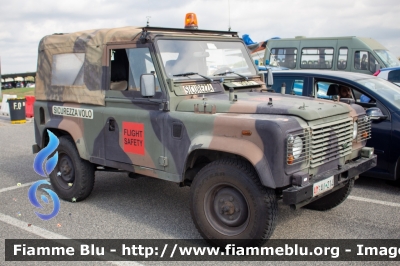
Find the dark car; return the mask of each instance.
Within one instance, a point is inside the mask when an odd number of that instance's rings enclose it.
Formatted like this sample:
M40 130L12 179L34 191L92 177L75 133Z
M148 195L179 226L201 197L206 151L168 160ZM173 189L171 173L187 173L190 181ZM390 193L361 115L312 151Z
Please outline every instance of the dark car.
M16 88L21 88L25 87L25 83L23 82L17 82L16 84Z
M371 132L372 138L368 140L367 147L374 147L375 152L378 156L378 166L363 174L370 176L384 179L395 180L400 180L400 88L394 84L383 79L369 75L357 73L337 71L315 70L290 70L272 72L274 80L273 90L280 93L284 85L286 94L295 94L301 96L321 98L328 100L337 100L337 96L338 92L333 93L331 88L342 85L350 88L350 90L353 100L343 99L341 101L350 103L354 100L356 104L363 106L367 111L372 121Z
M6 89L12 89L13 87L12 83L6 82L7 83L3 83L3 88Z

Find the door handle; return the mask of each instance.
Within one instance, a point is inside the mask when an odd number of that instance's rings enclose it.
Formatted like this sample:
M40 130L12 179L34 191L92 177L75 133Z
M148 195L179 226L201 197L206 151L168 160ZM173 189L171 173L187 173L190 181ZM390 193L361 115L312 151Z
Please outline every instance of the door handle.
M115 131L115 120L113 119L109 119L109 131Z

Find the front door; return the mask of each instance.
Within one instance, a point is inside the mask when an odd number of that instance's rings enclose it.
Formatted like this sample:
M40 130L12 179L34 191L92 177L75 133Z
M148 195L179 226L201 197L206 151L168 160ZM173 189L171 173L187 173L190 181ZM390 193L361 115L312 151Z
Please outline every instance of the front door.
M366 146L374 148L374 152L377 156L377 166L372 170L379 172L386 173L390 171L388 162L393 161L390 157L391 153L392 143L391 139L392 125L391 117L390 113L383 104L371 97L370 103L364 103L359 101L356 95L356 99L359 105L363 106L365 108L373 107L377 107L381 110L384 115L387 115L387 119L381 120L372 120L371 127L371 139L368 140Z
M105 159L109 160L153 169L164 170L164 166L160 162L160 158L164 157L164 148L162 144L163 128L163 121L165 118L165 112L160 109L160 104L153 99L162 99L166 97L162 91L156 77L156 92L155 96L150 98L142 96L140 89L140 78L142 74L156 73L150 45L134 44L130 45L114 45L108 47L108 53L110 68L109 88L106 91L106 107L103 115L105 124L104 130L105 150Z

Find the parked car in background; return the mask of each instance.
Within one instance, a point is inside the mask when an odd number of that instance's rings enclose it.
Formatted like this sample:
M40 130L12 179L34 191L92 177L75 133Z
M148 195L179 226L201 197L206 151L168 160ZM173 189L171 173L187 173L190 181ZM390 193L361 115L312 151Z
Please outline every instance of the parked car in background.
M8 82L4 83L3 83L2 87L3 85L3 89L12 89L13 87L12 83Z
M25 83L23 82L17 82L16 84L16 88L21 88L25 87Z
M35 83L30 83L26 84L26 86L27 88L31 88L35 87Z
M385 79L394 83L399 86L400 86L400 67L393 67L389 68L384 68L379 70L374 73L374 76Z
M377 167L374 168L363 174L365 175L392 180L400 180L400 88L392 83L382 79L369 75L357 73L339 71L317 70L290 70L286 71L273 71L274 84L272 89L277 92L281 92L281 89L284 85L286 94L293 94L302 96L327 99L331 101L337 96L330 91L332 84L347 86L350 90L354 103L358 104L364 107L372 120L371 133L372 138L367 141L367 147L375 147L375 153L378 157ZM351 100L341 99L344 101L351 102ZM338 102L341 105L346 103Z

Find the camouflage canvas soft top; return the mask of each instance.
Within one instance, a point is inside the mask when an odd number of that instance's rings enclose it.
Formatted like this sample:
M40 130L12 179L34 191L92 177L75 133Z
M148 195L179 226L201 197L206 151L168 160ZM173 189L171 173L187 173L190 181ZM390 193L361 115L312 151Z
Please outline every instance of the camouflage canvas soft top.
M38 61L36 80L35 96L37 100L69 102L103 105L105 104L105 95L104 90L107 71L107 58L105 58L104 47L107 43L133 41L140 36L142 28L138 27L121 27L123 28L103 29L97 29L65 34L55 34L46 36L39 42Z

